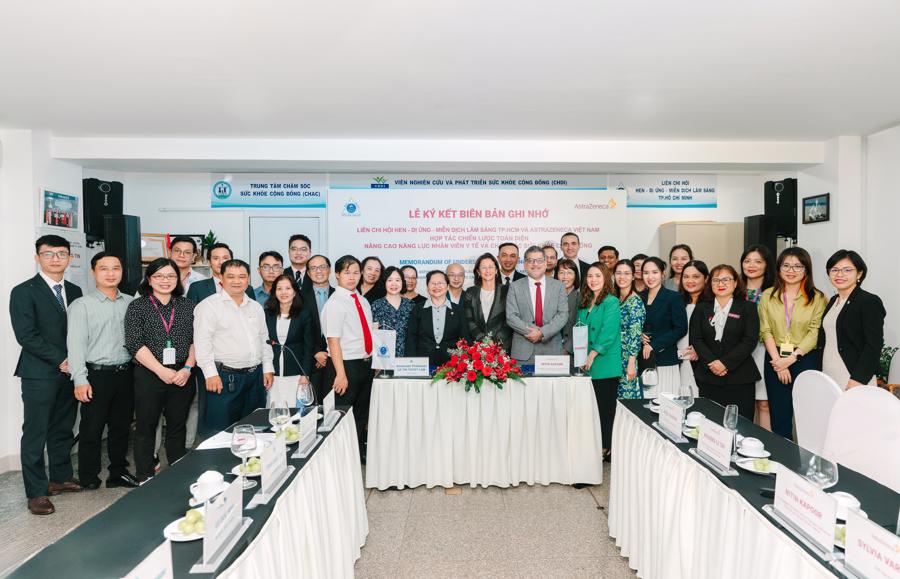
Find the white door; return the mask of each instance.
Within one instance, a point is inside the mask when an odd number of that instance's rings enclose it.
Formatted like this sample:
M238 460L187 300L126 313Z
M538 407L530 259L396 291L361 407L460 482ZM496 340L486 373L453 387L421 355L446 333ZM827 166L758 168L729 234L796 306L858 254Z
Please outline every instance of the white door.
M288 242L291 236L295 234L303 234L310 238L314 254L321 250L320 217L249 217L250 261L253 287L257 287L262 283L257 271L259 255L266 251L277 251L284 259L285 268L289 267Z

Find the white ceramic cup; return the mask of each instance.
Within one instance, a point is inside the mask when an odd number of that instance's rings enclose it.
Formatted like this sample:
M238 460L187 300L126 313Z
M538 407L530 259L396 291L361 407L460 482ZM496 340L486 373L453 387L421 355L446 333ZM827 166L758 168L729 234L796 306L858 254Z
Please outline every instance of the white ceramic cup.
M740 446L741 450L747 453L751 453L756 454L763 452L765 448L763 443L758 439L751 437L746 437L741 440Z
M210 470L203 473L196 482L190 485L190 491L193 497L197 501L205 500L220 489L224 481L224 477L220 472Z
M705 415L698 411L691 411L687 416L685 420L685 424L690 427L695 427L699 425L701 419L705 417Z
M829 494L837 500L838 507L837 508L837 518L844 520L846 520L848 510L858 510L861 505L860 501L853 495L843 491L840 491Z

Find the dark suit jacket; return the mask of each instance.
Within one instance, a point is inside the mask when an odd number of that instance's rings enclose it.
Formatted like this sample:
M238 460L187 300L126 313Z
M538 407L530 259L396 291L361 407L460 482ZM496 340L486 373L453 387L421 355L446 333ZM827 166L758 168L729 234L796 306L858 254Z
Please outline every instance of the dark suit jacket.
M323 334L321 327L321 319L319 315L314 289L311 284L308 296L304 294L304 307L309 310L312 317L314 341L313 344L313 354L320 352L327 352L327 341ZM329 286L328 294L329 298L335 291L334 287Z
M714 304L710 301L702 301L697 303L690 320L690 344L694 347L699 359L692 363L695 378L698 384L725 385L752 384L761 378L759 371L752 357L753 352L759 342L759 321L757 305L735 297L725 324L721 341L715 341L715 328L709 323L714 314ZM715 376L706 365L715 360L720 360L729 372L723 377Z
M580 271L578 280L576 280L576 287L580 287L580 280L584 279L589 268L591 264L580 259L578 260L579 266Z
M287 337L284 343L278 342L277 325L277 316L266 310L266 322L268 330L269 339L275 342L272 346L274 357L275 375L281 375L280 359L284 345L289 351L284 352L284 376L310 375L314 368L313 351L316 341L315 331L318 326L313 321L313 315L309 308L304 307L299 316L290 320ZM302 365L302 369L297 365Z
M657 365L662 366L671 366L679 363L676 345L679 339L688 333L688 324L684 301L680 293L661 287L651 306L647 304L644 332L649 332L651 337L650 344L654 351ZM640 294L646 305L650 290L646 290Z
M435 343L432 309L424 307L428 302L415 305L410 315L407 328L406 353L407 357L429 357L429 365L436 366L441 365L448 361L450 356L446 351L454 346L459 339L469 339L469 334L464 313L458 307L453 305L447 300L450 307L446 312L444 332L440 343Z
M511 278L510 283L515 281L526 277L526 275L517 270L515 270ZM504 284L505 280L505 276L502 272L498 272L497 279L499 283Z
M838 315L836 322L836 334L838 351L852 379L863 384L868 383L877 372L880 364L881 349L884 341L883 329L886 312L881 299L877 296L857 286L851 294ZM818 347L823 349L826 342L826 335L824 329L820 328L818 342ZM826 315L837 299L836 294L829 301L825 310Z
M465 297L463 311L465 315L469 336L476 341L482 341L489 332L493 337L494 341L500 343L504 350L508 352L511 346L512 331L506 323L505 307L509 286L499 285L495 286L494 297L487 322L484 321L484 315L480 295L480 286L472 286L464 291Z
M59 370L59 366L67 357L67 315L60 308L53 292L38 273L32 278L14 287L11 293L9 305L11 321L16 339L22 348L15 371L16 376L29 379L49 379L67 377ZM81 288L64 280L64 288L68 304L82 296Z
M186 296L193 301L195 306L205 299L216 294L216 284L219 282L213 277L192 283ZM255 301L256 299L253 289L249 285L245 293L251 300Z
M303 294L305 300L307 295L308 294L312 295L313 283L309 275L308 268L304 275L303 282L300 287L301 294ZM287 267L283 273L287 274L296 279L295 270L291 267Z

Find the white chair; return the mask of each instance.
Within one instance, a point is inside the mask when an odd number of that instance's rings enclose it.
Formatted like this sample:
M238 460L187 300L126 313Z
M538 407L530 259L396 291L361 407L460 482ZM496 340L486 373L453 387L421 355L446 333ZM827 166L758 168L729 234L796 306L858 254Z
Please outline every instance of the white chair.
M900 400L884 389L873 386L859 386L846 391L835 404L832 410L822 456L861 473L900 493Z
M889 370L888 379L888 384L900 384L900 351L898 351L892 358Z
M808 370L803 372L796 378L793 389L793 403L798 443L801 447L820 455L825 441L830 414L833 406L842 393L841 388L828 376L822 372L813 370Z

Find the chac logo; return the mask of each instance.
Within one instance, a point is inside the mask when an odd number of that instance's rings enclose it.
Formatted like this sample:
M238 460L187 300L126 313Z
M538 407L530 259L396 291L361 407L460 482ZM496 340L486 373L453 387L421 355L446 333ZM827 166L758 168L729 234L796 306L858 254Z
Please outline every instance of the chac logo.
M232 193L232 188L230 184L226 181L219 181L214 184L212 188L212 192L215 197L220 200L228 199Z
M370 184L371 188L377 189L380 188L389 188L389 184L387 179L382 176L372 178L374 183Z
M344 204L343 208L342 215L347 216L357 216L361 215L360 208L358 204L355 200L351 198Z

